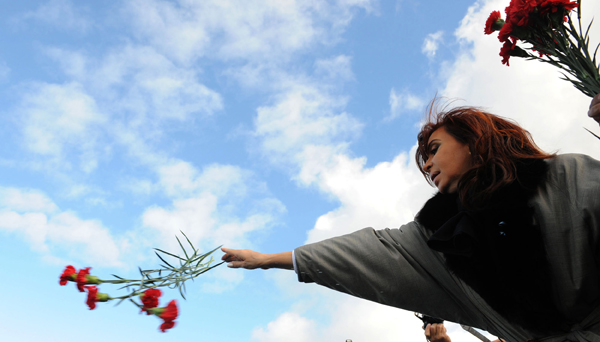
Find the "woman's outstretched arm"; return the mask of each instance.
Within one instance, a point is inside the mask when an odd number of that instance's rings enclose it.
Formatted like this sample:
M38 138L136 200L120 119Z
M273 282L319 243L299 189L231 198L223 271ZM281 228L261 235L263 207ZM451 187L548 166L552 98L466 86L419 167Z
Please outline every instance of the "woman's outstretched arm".
M273 268L277 268L293 270L294 269L293 265L292 252L287 252L272 254L265 254L246 249L242 250L224 248L220 248L225 254L221 259L228 263L227 267L236 268L254 269L259 268L266 269Z

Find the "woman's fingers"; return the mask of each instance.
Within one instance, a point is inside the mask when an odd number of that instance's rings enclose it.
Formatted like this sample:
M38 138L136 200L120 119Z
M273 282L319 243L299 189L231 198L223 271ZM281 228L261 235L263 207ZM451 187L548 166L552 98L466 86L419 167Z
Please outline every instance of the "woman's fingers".
M431 324L427 324L426 328L425 329L425 335L427 339L429 339L431 335Z
M240 250L224 248L220 249L226 254L222 256L222 260L228 263L227 266L231 268L237 268L254 269L260 267L261 258L262 254L248 249Z
M238 250L225 248L221 248L221 250L226 254L222 256L222 260L227 262L239 260L237 256L237 255L240 251Z
M592 118L599 123L600 123L600 94L598 94L592 99L588 113L588 116Z
M426 328L425 333L426 338L432 342L451 342L451 341L449 337L446 333L446 329L444 325L442 324L428 324Z
M244 258L240 255L244 253L243 252L242 250L238 250L225 248L221 248L221 250L226 254L222 256L222 260L228 263L227 266L231 268L238 268L243 267L243 264Z

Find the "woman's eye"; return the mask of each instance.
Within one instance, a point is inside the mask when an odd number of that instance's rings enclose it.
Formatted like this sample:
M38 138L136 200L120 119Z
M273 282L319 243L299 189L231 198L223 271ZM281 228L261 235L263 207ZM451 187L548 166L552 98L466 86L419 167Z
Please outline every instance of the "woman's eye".
M433 155L435 155L436 151L437 153L438 148L437 146L435 147L430 150L430 154Z

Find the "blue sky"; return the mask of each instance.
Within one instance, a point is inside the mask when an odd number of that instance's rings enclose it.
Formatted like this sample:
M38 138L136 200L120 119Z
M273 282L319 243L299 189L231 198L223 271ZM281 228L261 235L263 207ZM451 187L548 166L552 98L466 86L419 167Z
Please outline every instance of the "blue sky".
M66 335L92 341L119 340L204 341L405 341L423 338L418 321L408 312L363 301L312 285L298 284L292 271L236 271L221 266L189 285L187 302L174 291L165 293L164 300L179 299L181 314L176 328L165 334L158 332L159 319L140 315L131 304L103 304L90 312L74 286L59 287L57 278L68 263L78 268L91 266L94 274L107 279L112 273L134 278L138 266L149 268L157 265L152 247L177 251L175 236L181 229L204 251L220 245L275 253L366 227L397 227L409 221L433 192L413 163L415 137L427 104L436 94L457 100L458 104L479 106L520 122L546 151L586 153L600 159L598 141L581 128L599 129L586 115L589 99L561 80L555 70L541 63L512 59L510 67L501 65L497 38L483 35L483 25L490 11L504 9L510 1L339 0L335 1L132 0L97 2L29 1L2 1L0 65L0 188L0 264L5 274L0 286L4 310L0 310L0 335L8 341L63 341ZM600 9L596 2L583 1L585 23ZM448 325L453 337L469 339L456 325ZM118 296L117 290L103 284L101 290ZM600 28L592 27L592 40L600 38Z

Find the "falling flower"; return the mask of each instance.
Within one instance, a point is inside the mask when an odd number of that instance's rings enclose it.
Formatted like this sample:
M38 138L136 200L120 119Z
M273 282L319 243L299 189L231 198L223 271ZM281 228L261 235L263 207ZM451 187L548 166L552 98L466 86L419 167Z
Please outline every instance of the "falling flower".
M60 285L62 286L66 285L68 281L74 281L76 276L73 276L76 274L76 270L73 266L69 265L68 264L60 277Z
M90 274L89 269L90 271L91 267L81 268L77 275L76 281L77 283L77 287L80 292L84 292L84 285L88 284L86 276Z
M140 296L140 298L143 304L142 312L146 311L147 315L148 315L152 314L146 309L155 308L158 306L159 302L159 298L162 294L161 290L157 289L149 289L143 292Z
M97 297L97 291L98 291L96 286L87 286L85 287L84 287L88 292L87 304L91 310L95 309L96 305L95 303L98 302Z
M88 291L88 295L86 303L89 307L91 311L92 310L96 308L96 302L106 302L111 299L108 295L108 294L98 292L98 288L95 286L85 286L84 289Z
M184 282L194 278L224 263L222 262L212 266L213 258L205 259L211 254L216 251L218 247L207 253L200 253L182 232L192 249L191 254L180 244L186 257L186 259L159 249L155 253L164 264L161 269L143 270L139 268L141 279L128 279L112 274L117 279L101 279L90 274L91 267L82 268L78 271L71 265L66 266L59 278L59 283L62 287L70 281L75 282L77 289L81 292L87 292L86 303L90 310L94 310L99 302L105 302L113 300L117 300L116 306L127 299L143 312L158 316L163 321L159 328L163 332L174 327L178 312L177 302L173 300L164 307L158 307L162 292L158 287L178 288L184 300L185 287ZM129 293L121 296L110 297L108 294L99 292L98 284L123 285L121 289L127 288ZM179 267L174 267L157 252L159 252L167 256L176 257L181 261ZM139 297L141 304L132 298Z
M167 332L165 331L172 328L176 325L174 321L178 315L178 310L176 300L171 300L166 307L160 308L154 308L148 309L149 312L163 319L163 323L161 324L160 329L163 332Z
M178 314L178 309L176 304L176 300L172 300L167 306L165 310L158 316L164 320L163 324L161 324L160 328L162 332L164 332L168 329L169 329L173 328L175 324L174 320L177 318Z

